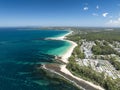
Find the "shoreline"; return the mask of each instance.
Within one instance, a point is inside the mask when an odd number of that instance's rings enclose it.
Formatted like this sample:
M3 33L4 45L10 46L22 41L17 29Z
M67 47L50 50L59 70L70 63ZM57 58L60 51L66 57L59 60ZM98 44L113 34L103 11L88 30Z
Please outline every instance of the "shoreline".
M68 40L64 40L62 41L66 41L70 43L71 43L71 45L66 51L62 56L61 54L62 59L61 57L61 61L65 62L63 63L68 63L69 61L68 60L72 53L74 49L77 45L75 42Z
M66 35L67 37L70 33L71 35L73 31L70 31L70 32L62 36L58 37L45 38L47 39L45 40L59 40L68 42L72 45L62 54L57 56L60 56L62 58L60 60L65 63L68 63L68 59L71 55L74 49L77 45L75 42L68 40L66 40Z
M60 75L72 82L74 82L74 83L78 88L78 86L82 88L82 89L89 90L105 90L103 88L99 86L94 84L91 82L85 80L76 76L75 76L66 68L67 64L68 63L69 63L68 59L71 55L74 49L77 45L75 42L68 40L65 39L67 35L71 34L73 31L70 31L70 32L64 35L64 36L53 38L46 38L48 39L55 40L59 40L66 41L70 43L71 43L70 49L69 47L68 50L65 52L66 53L60 56L62 58L60 60L66 64L62 65L59 65L60 70L56 70L54 67L53 69L54 65L53 66L49 65L43 65L42 67L45 69L58 74L59 75ZM83 87L81 86L87 86L86 89ZM88 89L91 88L93 89ZM69 77L71 78L68 78Z
M61 36L51 37L46 38L46 40L65 40L66 36L69 36L67 35L72 34L73 31L69 31L69 33L67 33Z

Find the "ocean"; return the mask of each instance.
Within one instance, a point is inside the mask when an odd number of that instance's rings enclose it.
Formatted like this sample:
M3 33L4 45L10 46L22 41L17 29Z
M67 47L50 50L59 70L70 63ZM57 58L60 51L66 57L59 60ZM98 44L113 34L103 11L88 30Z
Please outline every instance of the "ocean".
M66 82L66 81L56 78L57 77L53 78L48 77L44 71L40 69L37 68L41 66L41 64L50 63L54 63L54 55L61 55L72 45L68 42L59 40L46 40L46 38L51 37L58 37L66 34L70 31L66 30L41 30L29 29L9 28L0 28L0 90L76 90L74 86L69 83Z

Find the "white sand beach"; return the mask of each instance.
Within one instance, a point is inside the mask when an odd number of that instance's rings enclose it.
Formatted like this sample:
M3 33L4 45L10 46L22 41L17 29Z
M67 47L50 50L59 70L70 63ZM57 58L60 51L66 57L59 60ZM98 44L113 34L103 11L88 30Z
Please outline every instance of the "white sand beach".
M92 83L92 82L87 81L81 78L74 76L66 67L66 65L61 65L61 71L64 72L64 73L69 75L78 80L86 83L87 84L92 85L90 86L94 87L99 90L106 90L101 87Z
M68 59L71 55L74 49L77 45L75 42L68 40L65 39L67 35L72 34L73 31L70 31L70 32L64 35L59 37L54 37L56 38L52 37L54 38L47 38L45 39L56 40L60 40L69 42L71 45L67 50L68 51L64 51L66 52L59 57L63 58L60 60L64 62L64 63L68 63Z
M68 63L68 59L71 55L74 49L77 45L75 42L67 40L63 40L68 42L71 43L71 47L69 48L68 49L64 55L61 55L62 59L61 59L64 63Z
M64 40L65 39L67 35L71 34L73 31L70 31L70 32L61 36L57 37L49 37L45 39L48 40L50 39L51 40Z
M56 39L58 39L66 41L72 44L71 46L64 55L60 56L63 58L61 60L66 63L70 62L68 60L68 59L71 55L74 49L77 45L75 42L69 40L65 40L65 37L73 32L71 30L71 32L59 38ZM61 65L60 67L62 72L64 72L64 73L69 75L76 79L84 82L100 90L105 90L103 88L99 86L92 83L93 82L89 82L85 80L84 80L73 75L66 67L66 65Z
M66 36L72 33L71 31L70 33L69 33L63 37L62 36L62 40L66 41L72 44L70 48L67 50L66 54L62 55L62 59L61 60L66 63L68 63L68 59L71 55L74 49L77 45L75 42L68 40L64 40L65 36ZM103 88L92 83L77 77L72 74L66 67L66 65L61 65L61 67L60 67L62 72L64 72L64 73L69 75L76 79L84 82L100 90L105 90Z
M75 76L65 67L67 66L65 65L69 62L68 59L71 55L74 49L77 45L75 42L68 40L65 39L66 36L72 33L72 31L70 31L70 32L66 34L63 36L55 38L47 38L50 39L59 40L63 40L68 42L71 43L71 47L64 53L66 54L59 56L61 57L61 61L64 61L62 62L67 63L63 65L60 66L60 71L68 75L73 77L73 78L83 82L99 90L105 90L103 88L99 86L94 84L91 82L84 80L81 78Z

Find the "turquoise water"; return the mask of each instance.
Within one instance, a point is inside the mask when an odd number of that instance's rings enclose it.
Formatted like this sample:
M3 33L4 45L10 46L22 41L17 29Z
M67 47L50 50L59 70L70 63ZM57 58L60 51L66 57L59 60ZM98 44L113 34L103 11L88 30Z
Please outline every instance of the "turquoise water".
M65 54L67 50L71 47L71 44L69 42L63 41L61 41L65 44L61 47L52 49L53 50L48 50L47 54L60 56ZM55 44L55 46L56 46L56 45Z
M56 40L45 40L45 38L49 37L53 37L61 35L68 33L68 31L54 30L23 30L19 30L15 28L1 28L0 31L0 90L75 90L75 87L70 84L66 83L61 80L54 78L50 78L41 70L36 69L41 66L41 63L53 63L54 59L54 56L52 55L61 55L66 50L70 47L70 43L64 41Z

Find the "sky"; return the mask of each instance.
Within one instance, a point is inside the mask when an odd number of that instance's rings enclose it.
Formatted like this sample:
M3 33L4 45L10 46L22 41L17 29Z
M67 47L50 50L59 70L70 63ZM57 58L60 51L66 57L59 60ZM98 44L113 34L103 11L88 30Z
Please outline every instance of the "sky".
M27 26L79 26L98 27L120 27L120 0L0 0L0 27Z

